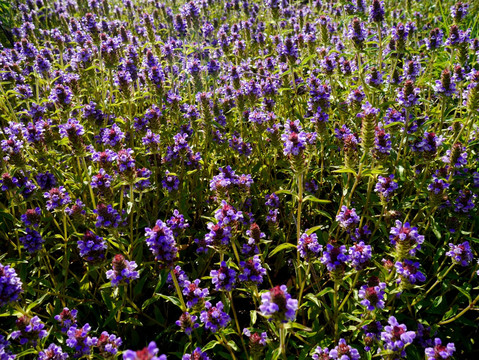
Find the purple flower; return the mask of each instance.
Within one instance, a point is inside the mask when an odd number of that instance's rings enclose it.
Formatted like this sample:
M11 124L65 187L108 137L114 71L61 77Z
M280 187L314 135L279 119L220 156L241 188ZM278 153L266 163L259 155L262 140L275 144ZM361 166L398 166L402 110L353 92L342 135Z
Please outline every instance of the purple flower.
M425 132L423 138L412 146L412 151L422 152L428 158L432 158L436 155L437 149L442 143L444 139L442 136L438 136L432 132Z
M60 323L61 329L62 332L66 333L70 327L75 326L77 321L76 319L78 311L74 309L73 310L69 310L69 308L65 307L61 312L60 314L55 315L54 319Z
M452 358L453 354L456 351L454 343L448 343L447 346L442 345L442 343L441 339L435 337L434 342L434 347L429 347L425 349L425 354L427 358L427 360L446 360Z
M287 291L286 285L280 285L282 286L277 286L266 292L261 295L261 301L260 310L263 316L268 316L270 321L273 320L285 323L289 321L294 321L296 317L296 312L298 308L298 301L291 298L291 295Z
M47 349L43 350L38 353L38 360L64 360L68 358L68 354L65 352L63 352L61 347L56 345L52 342Z
M96 346L98 347L100 355L106 358L116 355L118 351L118 347L122 345L122 339L113 334L109 334L107 331L103 331L97 341Z
M161 265L170 268L172 268L177 258L178 250L176 246L176 242L172 231L163 221L157 220L154 228L145 228L146 242L150 250L154 255L156 260L160 261Z
M420 89L414 86L414 82L408 79L405 83L404 87L397 89L397 97L396 99L401 106L408 108L418 104Z
M192 331L200 326L199 325L196 321L198 317L194 315L190 315L188 312L184 312L176 322L175 322L177 326L181 327L181 328L185 333L187 335L191 335Z
M371 22L382 23L383 20L384 22L384 13L385 15L384 6L384 2L379 0L373 0L372 4L369 7L369 21Z
M41 210L38 206L34 209L27 209L26 213L21 215L21 219L24 224L28 226L38 227L41 220Z
M84 235L82 239L77 242L77 245L80 252L80 255L85 261L95 263L104 260L107 247L107 243L99 236L88 230L87 230Z
M210 275L212 278L212 282L215 286L215 290L220 291L233 291L236 281L236 271L228 267L225 261L222 261L219 270L210 270Z
M403 262L396 262L395 267L397 272L400 276L400 279L398 279L398 282L402 282L404 279L407 283L414 284L417 282L424 282L426 279L425 275L419 270L419 266L420 266L419 262L415 262L406 258Z
M107 279L111 280L111 285L114 287L124 283L129 284L131 280L138 279L140 274L135 270L137 266L136 262L126 260L124 256L120 254L114 256L112 263L112 269L108 270L106 274Z
M455 199L454 204L455 206L454 211L458 213L467 213L475 207L474 201L477 197L477 195L472 193L470 190L466 189L467 190L459 190L459 196Z
M270 194L265 196L265 205L274 208L279 208L280 204L280 201L278 196L274 193Z
M452 146L452 149L446 151L446 155L442 157L442 161L447 164L449 164L455 167L455 168L459 168L464 166L467 165L467 157L468 157L466 149L462 144L458 143L457 143Z
M223 311L223 305L220 300L214 307L209 301L205 301L205 309L207 310L202 311L200 317L201 321L205 324L205 328L210 330L213 333L217 332L221 328L225 328L231 319L229 315Z
M315 360L329 360L330 358L329 353L329 349L325 347L326 348L320 348L322 347L318 346L312 355L312 359Z
M329 356L331 359L350 360L358 360L360 359L360 355L357 349L353 348L347 344L345 339L340 339L337 346L329 351Z
M178 209L173 210L173 216L169 219L167 221L167 226L168 226L173 230L175 237L178 231L179 230L183 230L189 227L188 221L186 220L185 219L183 215L179 213Z
M451 257L452 258L454 263L460 264L465 267L469 265L469 264L473 259L473 255L468 241L466 241L461 244L457 245L450 243L449 242L450 251L446 252L446 255Z
M194 308L197 304L202 305L204 298L209 295L209 291L207 288L203 289L199 287L200 280L198 278L192 282L185 280L183 286L183 290L182 292L185 297L187 308Z
M96 227L107 227L105 228L111 227L115 228L119 226L122 219L117 210L114 209L111 204L107 205L99 203L93 211L97 216L97 220L95 224Z
M46 173L39 173L36 175L36 179L38 184L42 190L49 190L53 188L57 185L57 182L54 176L54 175L49 172L44 172Z
M284 155L290 155L297 156L301 153L306 149L307 139L307 135L303 130L302 132L299 120L293 121L287 121L285 125L285 133L282 134L281 138L284 143L283 147L283 151Z
M157 355L159 351L155 342L151 341L148 346L141 350L136 351L130 350L126 350L123 354L123 360L167 360L166 355L162 355L158 356Z
M388 201L392 193L398 188L398 184L392 179L394 179L394 175L393 174L387 177L378 176L378 181L376 184L375 188L375 192L379 193L381 197L387 201Z
M239 265L240 265L240 272L238 276L239 281L247 284L247 286L255 284L258 285L263 282L263 276L266 275L266 269L263 268L260 257L256 255L251 259L245 261L241 261Z
M354 18L348 28L347 37L352 40L354 47L355 45L356 50L362 50L365 41L367 37L367 32L364 25L358 18Z
M187 354L183 355L182 360L209 360L211 359L207 356L206 352L203 352L200 347L197 347L191 354Z
M67 204L70 202L70 197L68 193L64 187L60 186L59 188L53 188L47 192L44 193L44 198L48 199L47 200L46 206L49 211L51 211L57 208Z
M367 310L372 311L376 309L382 309L385 305L384 298L386 286L386 283L378 281L380 280L376 277L371 277L366 285L362 285L358 293L359 298L362 299L361 304L367 308Z
M356 243L350 247L348 251L349 253L349 260L352 266L357 270L362 269L368 263L372 256L371 251L371 246L366 244L362 241L358 242L360 243Z
M435 85L433 87L436 92L440 95L448 97L452 97L456 92L456 85L452 77L451 76L451 72L447 69L446 69L442 72L441 77L441 79L435 81Z
M339 222L341 227L345 229L349 229L353 227L360 222L360 218L356 213L355 208L349 209L345 206L343 205L340 212L339 213L336 217L336 221L338 221Z
M426 39L426 45L429 50L435 50L439 48L443 45L443 39L444 35L442 30L438 28L435 28L431 30L429 38Z
M396 219L396 226L391 229L389 238L392 245L396 246L397 254L400 260L405 257L408 251L410 255L414 255L424 241L424 236L419 234L416 227L411 227L408 221L404 224L400 221Z
M224 200L222 200L221 206L215 213L215 219L224 225L237 222L238 221L242 221L243 219L243 214L241 211L237 211L234 207L230 205Z
M384 346L386 350L391 350L398 355L403 357L406 355L405 348L408 344L411 344L416 336L416 333L413 331L407 331L406 325L402 324L399 324L394 316L390 316L388 320L389 325L385 326L383 332L381 332L381 340L385 341Z
M451 6L450 9L451 13L451 17L453 18L456 23L460 23L466 16L468 13L469 3L457 2L456 4Z
M297 247L301 257L306 260L308 260L312 257L313 259L316 258L319 253L323 247L318 242L317 234L313 233L310 235L308 235L307 232L302 234L299 240Z
M19 239L26 251L30 254L32 254L41 249L43 244L45 240L42 237L38 231L31 229L27 227L25 231L26 232L25 236L20 237Z
M167 171L167 172L166 176L162 179L162 183L163 187L164 188L168 190L168 192L170 192L178 190L180 181L179 182L179 178L175 175L171 174Z
M71 348L75 350L75 357L81 357L85 355L89 355L91 351L92 347L96 345L98 340L96 337L91 338L88 334L91 329L90 325L87 322L83 327L79 328L75 325L70 327L67 333L68 337L66 341L66 345Z
M442 194L445 189L449 188L450 184L444 180L443 179L439 179L437 175L433 174L435 175L432 175L433 180L432 181L428 186L428 190L436 195Z
M17 275L14 269L8 265L2 265L0 262L0 308L12 302L16 302L19 296L23 291L22 287L22 283L20 279Z
M47 336L47 332L48 331L44 330L45 325L41 322L39 317L35 316L31 318L26 315L24 315L16 320L16 324L17 330L11 333L11 339L19 339L20 344L23 345L29 343L32 347L36 347L37 341Z
M327 244L325 248L323 248L323 252L320 260L323 265L326 265L328 271L333 271L341 269L350 258L347 254L347 250L345 245L335 246L337 245Z

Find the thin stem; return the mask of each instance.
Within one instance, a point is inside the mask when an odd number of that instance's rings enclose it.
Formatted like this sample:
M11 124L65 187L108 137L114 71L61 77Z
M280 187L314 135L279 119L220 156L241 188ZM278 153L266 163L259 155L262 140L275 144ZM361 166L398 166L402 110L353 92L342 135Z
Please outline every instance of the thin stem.
M171 270L171 276L179 299L181 304L181 308L183 312L186 312L187 307L186 307L178 281L175 273L174 270Z

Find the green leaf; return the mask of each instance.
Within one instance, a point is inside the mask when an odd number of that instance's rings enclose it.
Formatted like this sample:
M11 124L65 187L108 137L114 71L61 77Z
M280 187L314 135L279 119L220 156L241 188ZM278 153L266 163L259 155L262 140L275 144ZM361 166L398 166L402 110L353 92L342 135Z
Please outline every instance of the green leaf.
M328 293L334 292L334 289L330 287L328 287L324 289L317 294L318 297L321 297Z
M452 284L455 288L465 296L469 301L470 302L472 302L472 298L470 294L464 289L453 284Z
M303 202L310 201L321 203L331 203L331 201L330 200L320 199L319 199L312 195L307 195L303 200Z
M313 227L309 229L306 231L307 235L310 235L318 230L319 230L324 227L322 226L324 225L319 225L314 227Z
M296 248L298 247L294 244L288 243L283 243L275 248L268 256L268 257L272 257L273 256L279 252L288 249Z
M172 303L178 307L181 308L181 303L179 299L177 297L169 296L162 294L157 294L162 298L163 298L168 301Z
M337 170L331 171L334 173L351 173L355 176L357 176L357 173L352 169L344 168L342 168Z
M215 340L213 340L211 341L205 345L202 349L202 351L205 351L213 349L215 346L219 344L219 342Z

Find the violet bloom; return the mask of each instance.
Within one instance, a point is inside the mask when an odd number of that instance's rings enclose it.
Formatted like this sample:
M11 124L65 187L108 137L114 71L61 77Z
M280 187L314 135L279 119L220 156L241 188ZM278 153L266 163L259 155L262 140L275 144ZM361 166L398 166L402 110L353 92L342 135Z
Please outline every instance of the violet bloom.
M179 182L179 178L175 175L171 174L168 172L167 172L165 177L162 180L162 186L169 192L175 191L178 190L180 181Z
M239 265L240 265L240 272L238 276L239 281L244 283L248 286L261 284L263 282L263 278L266 274L266 269L263 268L260 257L256 255L251 259L245 261L241 261Z
M402 283L403 280L410 284L414 284L417 282L424 282L426 279L425 275L419 270L419 266L420 266L419 262L415 262L406 258L403 262L396 262L395 267L397 272L400 277L397 282Z
M466 149L467 148L461 145L463 144L457 143L452 146L452 149L446 151L446 155L442 157L442 161L447 164L449 164L454 167L457 168L463 167L463 166L467 165L467 159L468 155Z
M456 85L451 75L451 72L447 69L446 69L442 72L441 77L441 79L435 81L435 85L433 87L436 93L439 95L447 97L452 97L456 92Z
M381 24L384 20L384 13L385 15L384 6L384 1L377 0L373 0L372 4L369 7L369 21Z
M408 79L405 83L404 87L397 89L397 97L396 99L401 106L408 108L414 106L418 104L420 89L414 86L414 82Z
M222 224L226 225L232 223L243 220L243 214L241 211L237 211L234 207L230 205L224 200L222 200L221 207L216 211L214 215L216 220Z
M236 281L236 271L233 269L228 267L225 261L222 261L219 270L210 270L210 275L212 278L212 282L215 286L215 290L220 291L233 291Z
M468 13L469 3L457 2L456 4L451 6L450 9L451 13L451 17L453 18L456 23L460 23L466 16Z
M221 328L225 328L231 319L227 313L223 312L224 306L220 300L214 307L209 301L205 301L205 309L207 310L202 311L200 316L201 322L205 324L205 328L210 330L213 333L217 332Z
M231 228L222 224L223 223L215 224L211 222L206 225L210 231L206 234L204 239L204 243L201 247L201 251L206 252L207 250L207 246L212 246L220 248L229 244L231 236ZM200 247L198 250L200 251Z
M336 217L336 221L338 221L339 222L341 227L345 229L349 229L353 227L360 222L360 218L356 213L355 208L349 209L345 206L343 205L340 212L339 213Z
M290 155L297 156L301 154L306 148L307 142L307 135L303 130L302 132L299 120L293 121L287 121L284 127L286 131L282 134L281 138L284 143L283 146L283 151L284 155Z
M339 341L337 346L329 351L329 356L331 359L350 360L358 360L360 359L360 355L357 349L353 348L347 344L345 339L341 338Z
M398 183L393 180L395 175L391 174L390 176L386 177L378 176L378 181L376 184L375 188L375 192L379 193L382 199L384 199L388 201L393 192L398 188Z
M320 348L322 347L318 346L312 355L312 359L315 360L326 360L330 359L329 353L329 349L325 347L326 348Z
M442 345L442 343L441 339L435 337L434 342L434 347L429 347L425 349L425 354L427 358L427 360L446 360L451 359L456 349L454 343L448 343L447 346Z
M104 260L107 247L107 243L99 236L88 230L87 230L84 235L82 239L77 242L77 245L80 252L80 255L85 261L95 263Z
M472 193L470 190L466 189L467 190L459 190L459 196L455 199L454 204L455 208L454 209L455 212L460 213L467 213L475 207L474 201L477 197L477 195Z
M408 221L404 224L400 221L396 219L396 226L391 229L389 238L392 245L396 247L397 254L400 259L404 258L407 253L414 255L424 241L424 236L419 234L416 227L411 227Z
M109 334L107 331L103 331L97 341L96 346L98 347L99 353L102 357L107 358L117 354L119 348L122 344L122 339L113 334Z
M185 220L184 215L180 214L178 210L179 209L175 209L172 216L167 221L167 226L168 226L172 229L175 236L176 236L179 230L183 230L189 227L188 220Z
M96 337L91 338L88 334L91 329L91 327L87 322L83 327L79 328L76 325L69 328L68 333L67 331L68 338L66 341L66 345L71 348L75 350L75 357L81 357L85 355L90 355L92 347L96 345L98 340Z
M187 354L183 355L182 360L212 360L207 356L206 352L203 352L200 347L198 347L194 349L194 350L191 354Z
M377 277L373 277L369 279L368 284L361 286L361 287L358 293L359 298L362 299L361 304L367 308L367 310L372 311L376 309L383 309L385 305L384 296L385 295L386 283L382 282L381 283Z
M351 266L357 270L362 269L370 260L372 255L371 252L371 246L366 244L362 241L358 242L360 243L356 243L350 247L348 251L349 253L349 261L351 262Z
M301 257L306 260L309 260L311 257L316 258L319 253L323 247L318 243L318 239L315 233L308 235L307 233L303 233L300 238L297 247Z
M354 18L351 23L348 27L348 31L347 35L349 39L353 42L354 46L358 51L363 49L364 44L365 39L366 41L367 36L367 32L365 28L364 23L359 20L358 18Z
M371 230L370 232L368 225L364 225L364 226L355 229L354 232L351 233L351 237L353 241L357 242L361 242L362 241L364 242L369 240L371 234Z
M327 244L325 248L323 248L323 253L320 259L321 263L326 266L328 271L332 272L336 270L340 270L349 260L350 258L347 254L347 250L345 245L335 246L331 244Z
M459 264L464 267L469 265L469 264L473 259L473 255L468 241L466 241L461 244L455 245L449 242L450 251L446 252L446 255L451 257L454 263Z
M38 184L43 191L47 190L47 191L53 188L57 185L57 182L54 176L54 175L49 172L44 172L46 173L39 173L36 175L36 179Z
M59 324L61 327L61 331L65 333L67 332L70 327L75 326L77 321L76 319L78 311L75 309L70 310L69 308L65 307L60 313L60 314L55 315L54 319L59 322Z
M140 274L135 270L137 266L136 262L126 260L124 256L120 254L114 256L112 263L112 269L108 270L106 274L107 279L111 280L112 287L116 287L123 284L129 284L131 280L138 279Z
M386 350L390 350L396 353L403 358L406 355L405 348L407 345L411 344L416 336L416 333L413 331L407 331L406 325L402 324L399 324L394 316L390 316L388 320L389 325L385 326L383 332L381 332L381 340L385 341L384 346Z
M0 262L0 308L10 303L17 301L19 296L23 291L22 287L22 283L20 279L17 275L14 269L8 265L2 265Z
M46 206L49 211L51 211L57 208L67 204L70 202L70 197L68 193L64 187L60 186L59 188L53 188L47 192L44 193L44 198L47 199Z
M192 308L199 304L201 306L204 300L209 294L209 290L206 288L203 289L199 287L200 280L198 278L192 282L185 280L183 286L183 290L182 292L185 297L186 304L188 308Z
M97 220L95 224L96 227L111 227L115 228L119 226L122 220L121 216L119 215L118 211L113 208L112 205L106 205L100 202L93 211L97 216Z
M45 240L42 237L38 231L28 228L26 228L25 232L26 232L25 236L20 237L19 239L26 251L30 254L32 254L36 252L42 248L42 244L43 244Z
M274 208L279 208L280 204L280 201L278 196L274 193L270 194L265 196L265 205Z
M32 226L36 228L39 226L41 219L41 210L38 206L34 209L27 209L26 213L21 215L21 219L24 224L28 226Z
M19 330L14 331L10 335L12 339L18 339L21 345L27 344L27 343L33 347L36 347L38 340L39 340L47 336L47 332L48 331L44 330L45 324L43 324L38 316L35 316L31 318L26 315L24 315L16 320L16 326Z
M428 186L428 191L432 192L434 195L438 195L442 193L445 189L449 188L450 184L444 180L443 179L439 179L437 175L433 174L435 175L432 175L433 180L432 181Z
M290 294L287 291L286 285L280 285L282 286L277 286L266 292L261 295L262 302L260 306L260 310L263 316L268 316L270 321L274 320L280 322L285 323L289 321L294 321L296 317L296 312L298 308L298 300L292 299Z
M191 335L192 331L200 326L199 325L196 321L198 317L194 315L190 315L188 312L184 312L176 322L175 322L177 326L178 326L184 331L187 336Z
M56 345L53 343L51 343L48 348L43 350L38 353L38 360L64 360L68 358L68 353L64 352L63 352L61 347ZM4 359L1 356L0 357L0 358Z
M143 359L152 360L167 360L166 355L161 355L157 356L159 350L155 342L151 341L148 346L141 350L136 351L130 350L126 350L123 354L123 360L145 360Z
M156 260L160 261L161 265L171 269L177 257L178 251L172 230L161 220L157 220L154 228L145 228L146 242L150 250L154 255Z

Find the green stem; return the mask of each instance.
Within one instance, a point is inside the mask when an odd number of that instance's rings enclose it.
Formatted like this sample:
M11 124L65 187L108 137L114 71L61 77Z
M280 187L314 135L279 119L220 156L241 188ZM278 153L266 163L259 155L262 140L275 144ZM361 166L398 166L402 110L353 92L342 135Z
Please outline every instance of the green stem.
M451 318L450 319L439 322L438 325L444 325L452 322L456 320L466 313L467 311L471 310L474 306L479 300L479 294L469 305L458 314Z
M181 308L183 312L186 312L187 308L182 295L182 291L181 290L175 273L174 270L171 270L171 275L176 291L181 304Z

